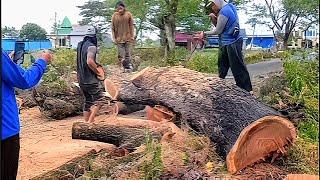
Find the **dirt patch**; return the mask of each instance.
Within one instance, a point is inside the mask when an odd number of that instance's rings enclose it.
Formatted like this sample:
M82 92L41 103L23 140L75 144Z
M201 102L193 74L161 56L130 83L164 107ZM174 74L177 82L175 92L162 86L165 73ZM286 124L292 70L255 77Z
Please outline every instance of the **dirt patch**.
M91 141L77 140L71 139L71 129L74 122L82 121L81 116L59 121L49 121L44 117L41 114L38 108L33 108L21 111L21 145L19 165L18 175L17 179L28 179L38 175L44 172L57 167L78 156L84 155L92 149L100 150L101 148L111 149L115 147L109 144Z

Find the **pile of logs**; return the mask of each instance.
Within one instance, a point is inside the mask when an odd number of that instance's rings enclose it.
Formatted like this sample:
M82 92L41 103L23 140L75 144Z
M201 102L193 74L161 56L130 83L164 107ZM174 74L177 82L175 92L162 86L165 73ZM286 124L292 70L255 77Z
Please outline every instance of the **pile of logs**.
M169 68L161 68L157 69L149 67L134 75L130 81L117 86L109 82L105 83L106 87L112 94L116 94L116 98L124 104L129 104L143 107L147 106L147 117L152 121L129 121L118 122L122 125L108 125L100 124L90 125L81 123L79 124L74 124L72 134L73 138L102 141L114 144L118 146L132 150L142 144L146 129L152 130L152 135L155 139L164 136L175 136L171 129L187 127L195 133L207 136L215 145L218 154L226 160L229 173L235 173L248 166L264 160L269 157L273 160L284 154L296 139L296 130L292 123L282 116L276 111L260 102L249 93L239 88L235 85L219 78L217 76L205 74L179 67ZM174 127L168 128L167 123L174 123ZM150 123L157 120L158 122Z

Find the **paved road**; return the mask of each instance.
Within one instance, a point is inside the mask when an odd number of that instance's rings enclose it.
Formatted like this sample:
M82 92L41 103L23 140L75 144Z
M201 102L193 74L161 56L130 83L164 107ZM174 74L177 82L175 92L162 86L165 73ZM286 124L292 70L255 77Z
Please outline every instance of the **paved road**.
M263 75L274 72L278 72L283 70L283 65L281 60L279 59L273 59L275 60L266 61L254 64L251 64L247 65L247 68L251 77L260 76L258 75ZM233 78L230 68L228 74L226 78Z

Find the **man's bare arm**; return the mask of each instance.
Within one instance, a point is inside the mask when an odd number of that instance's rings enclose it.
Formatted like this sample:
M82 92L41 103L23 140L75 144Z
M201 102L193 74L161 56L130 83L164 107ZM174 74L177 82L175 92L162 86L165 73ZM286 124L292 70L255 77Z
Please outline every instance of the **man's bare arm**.
M97 69L98 68L98 64L95 61L95 56L97 52L97 48L94 46L90 46L89 48L88 46L87 59L87 63L89 67L94 73L98 75L99 73Z

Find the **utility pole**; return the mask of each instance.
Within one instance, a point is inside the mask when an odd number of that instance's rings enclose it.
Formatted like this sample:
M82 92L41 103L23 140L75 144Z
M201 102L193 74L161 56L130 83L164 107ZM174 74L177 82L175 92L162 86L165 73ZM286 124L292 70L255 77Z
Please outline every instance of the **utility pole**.
M56 49L57 37L57 33L58 35L57 30L57 25L58 27L57 23L57 19L56 21L57 16L57 12L55 12L55 47Z

